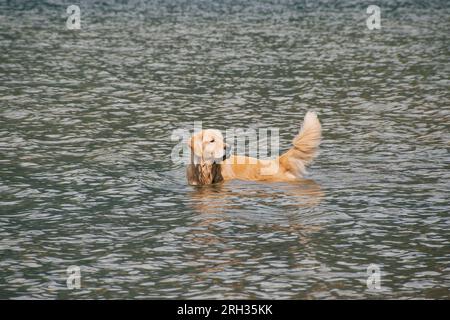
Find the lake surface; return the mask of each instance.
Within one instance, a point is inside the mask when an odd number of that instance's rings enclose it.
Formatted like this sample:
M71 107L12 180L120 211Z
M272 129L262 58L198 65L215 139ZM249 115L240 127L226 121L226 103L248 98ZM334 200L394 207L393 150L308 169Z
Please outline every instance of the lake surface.
M145 298L343 299L348 298L450 298L450 93L450 6L448 1L376 1L381 9L381 30L369 30L366 25L368 3L356 1L179 1L78 1L81 11L81 30L66 30L67 1L1 1L0 11L0 298L26 299ZM322 151L301 182L267 184L235 181L215 186L196 188L187 185L183 165L171 161L173 131L202 120L204 128L279 128L281 151L287 150L307 110L316 110L323 125ZM67 289L67 267L78 266L81 271L81 288ZM373 263L379 268L381 289L367 288L367 267Z

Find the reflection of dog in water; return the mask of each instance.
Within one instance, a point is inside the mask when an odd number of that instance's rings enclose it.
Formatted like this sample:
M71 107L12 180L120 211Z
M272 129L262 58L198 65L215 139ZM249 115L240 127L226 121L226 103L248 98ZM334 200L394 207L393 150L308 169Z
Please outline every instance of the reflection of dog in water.
M313 112L306 113L302 127L300 131L293 141L293 146L286 152L275 159L269 160L258 159L242 156L229 156L230 148L224 141L220 131L211 129L201 131L193 136L189 141L189 145L191 149L191 162L187 168L187 180L190 185L200 185L211 184L223 181L235 179L255 181L269 181L273 182L292 181L298 181L302 176L305 170L305 166L316 157L321 137L321 126L316 114Z
M319 204L324 195L319 184L312 180L308 179L301 179L297 182L293 183L277 183L276 187L243 182L238 186L226 184L217 184L198 187L190 192L190 197L192 200L192 206L195 211L201 214L215 215L232 211L235 209L245 209L244 207L248 203L249 209L254 210L253 203L266 204L280 202L288 209L297 209L314 207Z
M234 282L224 283L219 273L225 271L246 269L252 272L252 267L246 264L250 261L265 261L264 250L254 250L255 246L249 246L247 242L253 235L274 234L281 242L285 241L286 249L283 254L287 257L291 268L304 268L298 258L300 254L298 248L303 248L306 252L314 254L314 250L311 246L312 235L322 230L322 224L316 221L312 208L319 204L324 194L319 185L311 180L302 180L297 183L276 183L276 189L271 185L248 182L239 182L228 184L218 184L196 187L188 191L189 206L197 214L190 216L193 222L187 235L183 238L183 242L187 247L200 248L191 252L189 258L197 267L195 278L200 283L213 280L219 282L221 287L228 288L232 297L232 293L235 286L246 286L244 279L237 277ZM265 214L255 209L255 203L265 208ZM282 210L277 214L273 214L272 207L265 207L268 203L276 210ZM257 242L258 249L265 245ZM252 211L256 214L245 214ZM313 218L305 223L308 217ZM265 243L268 247L274 245Z

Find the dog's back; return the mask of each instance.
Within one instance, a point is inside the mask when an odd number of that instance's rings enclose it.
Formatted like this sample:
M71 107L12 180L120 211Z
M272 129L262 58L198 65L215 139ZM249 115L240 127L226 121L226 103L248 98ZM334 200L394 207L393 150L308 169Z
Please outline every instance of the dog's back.
M298 134L293 140L293 144L292 148L278 158L270 160L264 160L242 156L233 156L222 163L222 175L225 180L235 179L259 181L292 181L301 178L305 172L305 167L316 157L321 138L321 125L315 112L308 112L305 116L303 124Z

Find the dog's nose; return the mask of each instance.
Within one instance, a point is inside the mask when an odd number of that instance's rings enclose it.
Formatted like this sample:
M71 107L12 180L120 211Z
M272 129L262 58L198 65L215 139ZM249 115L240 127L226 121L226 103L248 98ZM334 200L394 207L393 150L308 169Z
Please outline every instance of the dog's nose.
M229 148L229 145L228 144L224 144L224 148L223 146L224 150Z

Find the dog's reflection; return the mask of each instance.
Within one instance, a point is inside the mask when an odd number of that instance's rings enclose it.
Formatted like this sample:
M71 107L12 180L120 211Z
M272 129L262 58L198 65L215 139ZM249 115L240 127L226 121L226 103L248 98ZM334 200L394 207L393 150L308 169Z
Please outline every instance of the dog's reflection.
M249 259L257 261L263 259L264 250L253 252L247 241L258 243L260 235L279 234L280 241L286 241L286 250L283 254L293 257L290 261L292 269L298 267L295 257L299 251L299 247L308 252L314 252L310 247L311 234L320 230L320 224L302 223L302 210L308 211L319 204L324 195L319 185L312 180L303 180L296 183L284 183L260 184L256 182L246 183L227 183L194 187L190 193L190 204L197 214L193 218L192 231L185 241L190 241L192 245L202 248L195 251L193 260L203 262L196 276L198 281L202 281L227 268L241 268ZM245 285L239 281L232 287ZM266 241L261 240L263 246L269 245ZM216 255L218 259L210 259ZM277 210L271 213L271 208Z
M263 184L256 182L243 182L237 186L235 183L222 183L210 185L194 187L190 194L192 208L199 214L215 214L224 213L232 211L238 211L249 205L254 205L253 210L258 211L258 205L264 205L275 202L290 209L312 207L318 204L324 196L319 184L312 180L304 179L294 183L273 183Z

